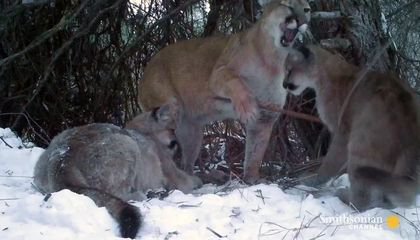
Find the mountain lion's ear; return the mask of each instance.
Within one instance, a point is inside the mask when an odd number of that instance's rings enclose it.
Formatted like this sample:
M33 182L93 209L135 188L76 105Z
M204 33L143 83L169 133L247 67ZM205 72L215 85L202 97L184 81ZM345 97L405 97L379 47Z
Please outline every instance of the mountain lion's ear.
M158 108L154 114L154 116L158 122L176 122L178 118L180 109L180 107L179 103L176 98L171 98L167 103Z

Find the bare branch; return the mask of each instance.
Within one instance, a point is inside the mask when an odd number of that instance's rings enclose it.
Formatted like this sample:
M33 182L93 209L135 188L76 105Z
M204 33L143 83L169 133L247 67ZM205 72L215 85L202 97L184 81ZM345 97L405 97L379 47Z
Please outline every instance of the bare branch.
M55 63L62 54L68 49L75 39L79 38L89 33L89 31L92 27L98 20L103 15L111 10L116 8L122 0L117 1L111 6L100 11L90 22L86 27L78 32L74 35L58 49L50 63L44 72L43 77L36 85L37 86L32 95L25 105L21 109L21 113L25 112L27 108L38 95L46 82L47 82L49 76L54 67ZM20 115L15 121L13 125L14 127L21 119L22 115Z
M7 147L12 148L14 148L4 140L3 136L0 136L0 139Z
M316 11L311 14L311 18L314 19L335 19L343 17L340 11L333 11L329 12L325 11Z
M131 52L135 49L138 44L148 35L153 31L153 29L182 10L183 10L192 5L200 1L201 0L189 0L183 4L178 7L174 9L168 14L160 19L156 21L142 34L134 39L132 43L128 45L120 55L111 68L109 75L110 76L111 76L116 67L120 62L123 59Z
M325 48L334 49L338 49L345 50L351 47L352 44L351 44L350 40L343 38L331 38L329 39L324 39L320 40L320 44Z
M260 106L262 109L274 112L279 112L288 116L289 116L300 119L310 121L310 122L321 123L320 119L317 117L310 115L302 113L300 113L284 109L278 106L276 106L268 104L263 104L265 105L260 105Z
M79 7L75 12L74 14L70 16L68 15L64 15L59 22L53 27L39 36L29 44L21 51L13 54L12 55L0 60L0 67L19 57L24 54L37 47L44 42L49 39L55 34L59 31L63 29L66 25L75 19L81 12L90 1L89 0L85 0Z

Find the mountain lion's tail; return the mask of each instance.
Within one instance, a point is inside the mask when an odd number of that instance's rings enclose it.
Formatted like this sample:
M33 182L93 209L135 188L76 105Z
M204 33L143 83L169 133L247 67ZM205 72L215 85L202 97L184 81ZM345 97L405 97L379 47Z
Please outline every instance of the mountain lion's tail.
M128 203L117 197L103 191L94 188L84 187L69 187L69 189L80 194L85 195L89 197L94 201L96 205L100 207L104 206L108 211L113 218L118 222L120 233L123 238L135 238L141 226L141 216L140 212L138 208Z

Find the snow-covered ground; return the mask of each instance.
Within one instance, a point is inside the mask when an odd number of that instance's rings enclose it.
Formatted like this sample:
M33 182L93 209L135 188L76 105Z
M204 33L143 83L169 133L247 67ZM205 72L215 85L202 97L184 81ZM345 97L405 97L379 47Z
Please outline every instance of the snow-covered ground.
M232 182L230 187L219 187L207 185L192 194L184 194L176 190L163 200L156 199L132 203L140 208L144 218L144 223L137 239L187 240L234 239L242 240L295 239L301 240L318 239L359 240L368 239L377 240L420 239L420 220L418 208L387 210L375 209L362 213L356 213L333 196L316 199L301 190L295 189L284 192L277 185L259 185L248 187ZM98 208L89 198L65 190L55 193L45 202L42 195L31 186L33 167L38 157L44 150L40 148L25 148L9 129L0 129L0 137L11 146L7 146L0 138L0 240L41 239L45 240L80 239L118 239L118 230L116 224L104 208ZM416 205L420 203L419 197Z

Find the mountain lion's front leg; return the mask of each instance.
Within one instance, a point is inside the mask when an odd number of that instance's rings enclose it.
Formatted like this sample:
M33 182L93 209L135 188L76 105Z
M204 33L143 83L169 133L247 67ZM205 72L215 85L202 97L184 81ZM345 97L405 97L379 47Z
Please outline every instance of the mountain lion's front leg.
M240 121L247 124L247 123L255 121L258 115L258 107L255 98L248 87L244 81L234 70L230 68L226 65L224 65L215 68L212 73L210 79L210 87L213 92L220 97L227 98L231 100L235 113L235 114Z
M182 163L181 161L182 169L184 170L189 174L193 174L194 166L197 159L199 155L202 143L203 137L203 127L198 123L190 118L189 116L183 115L181 117L175 132L177 138L181 148L182 154Z
M259 170L261 166L263 158L269 142L273 126L279 115L278 113L269 112L265 111L261 111L258 119L254 122L252 122L246 125L246 144L245 151L244 174L244 181L248 183L253 183L257 182L260 178Z
M340 176L345 173L346 169L347 159L347 140L340 134L333 134L331 143L329 147L326 155L322 158L322 162L320 167L318 170L317 174L305 178L302 182L305 185L316 187L325 183L334 177Z

